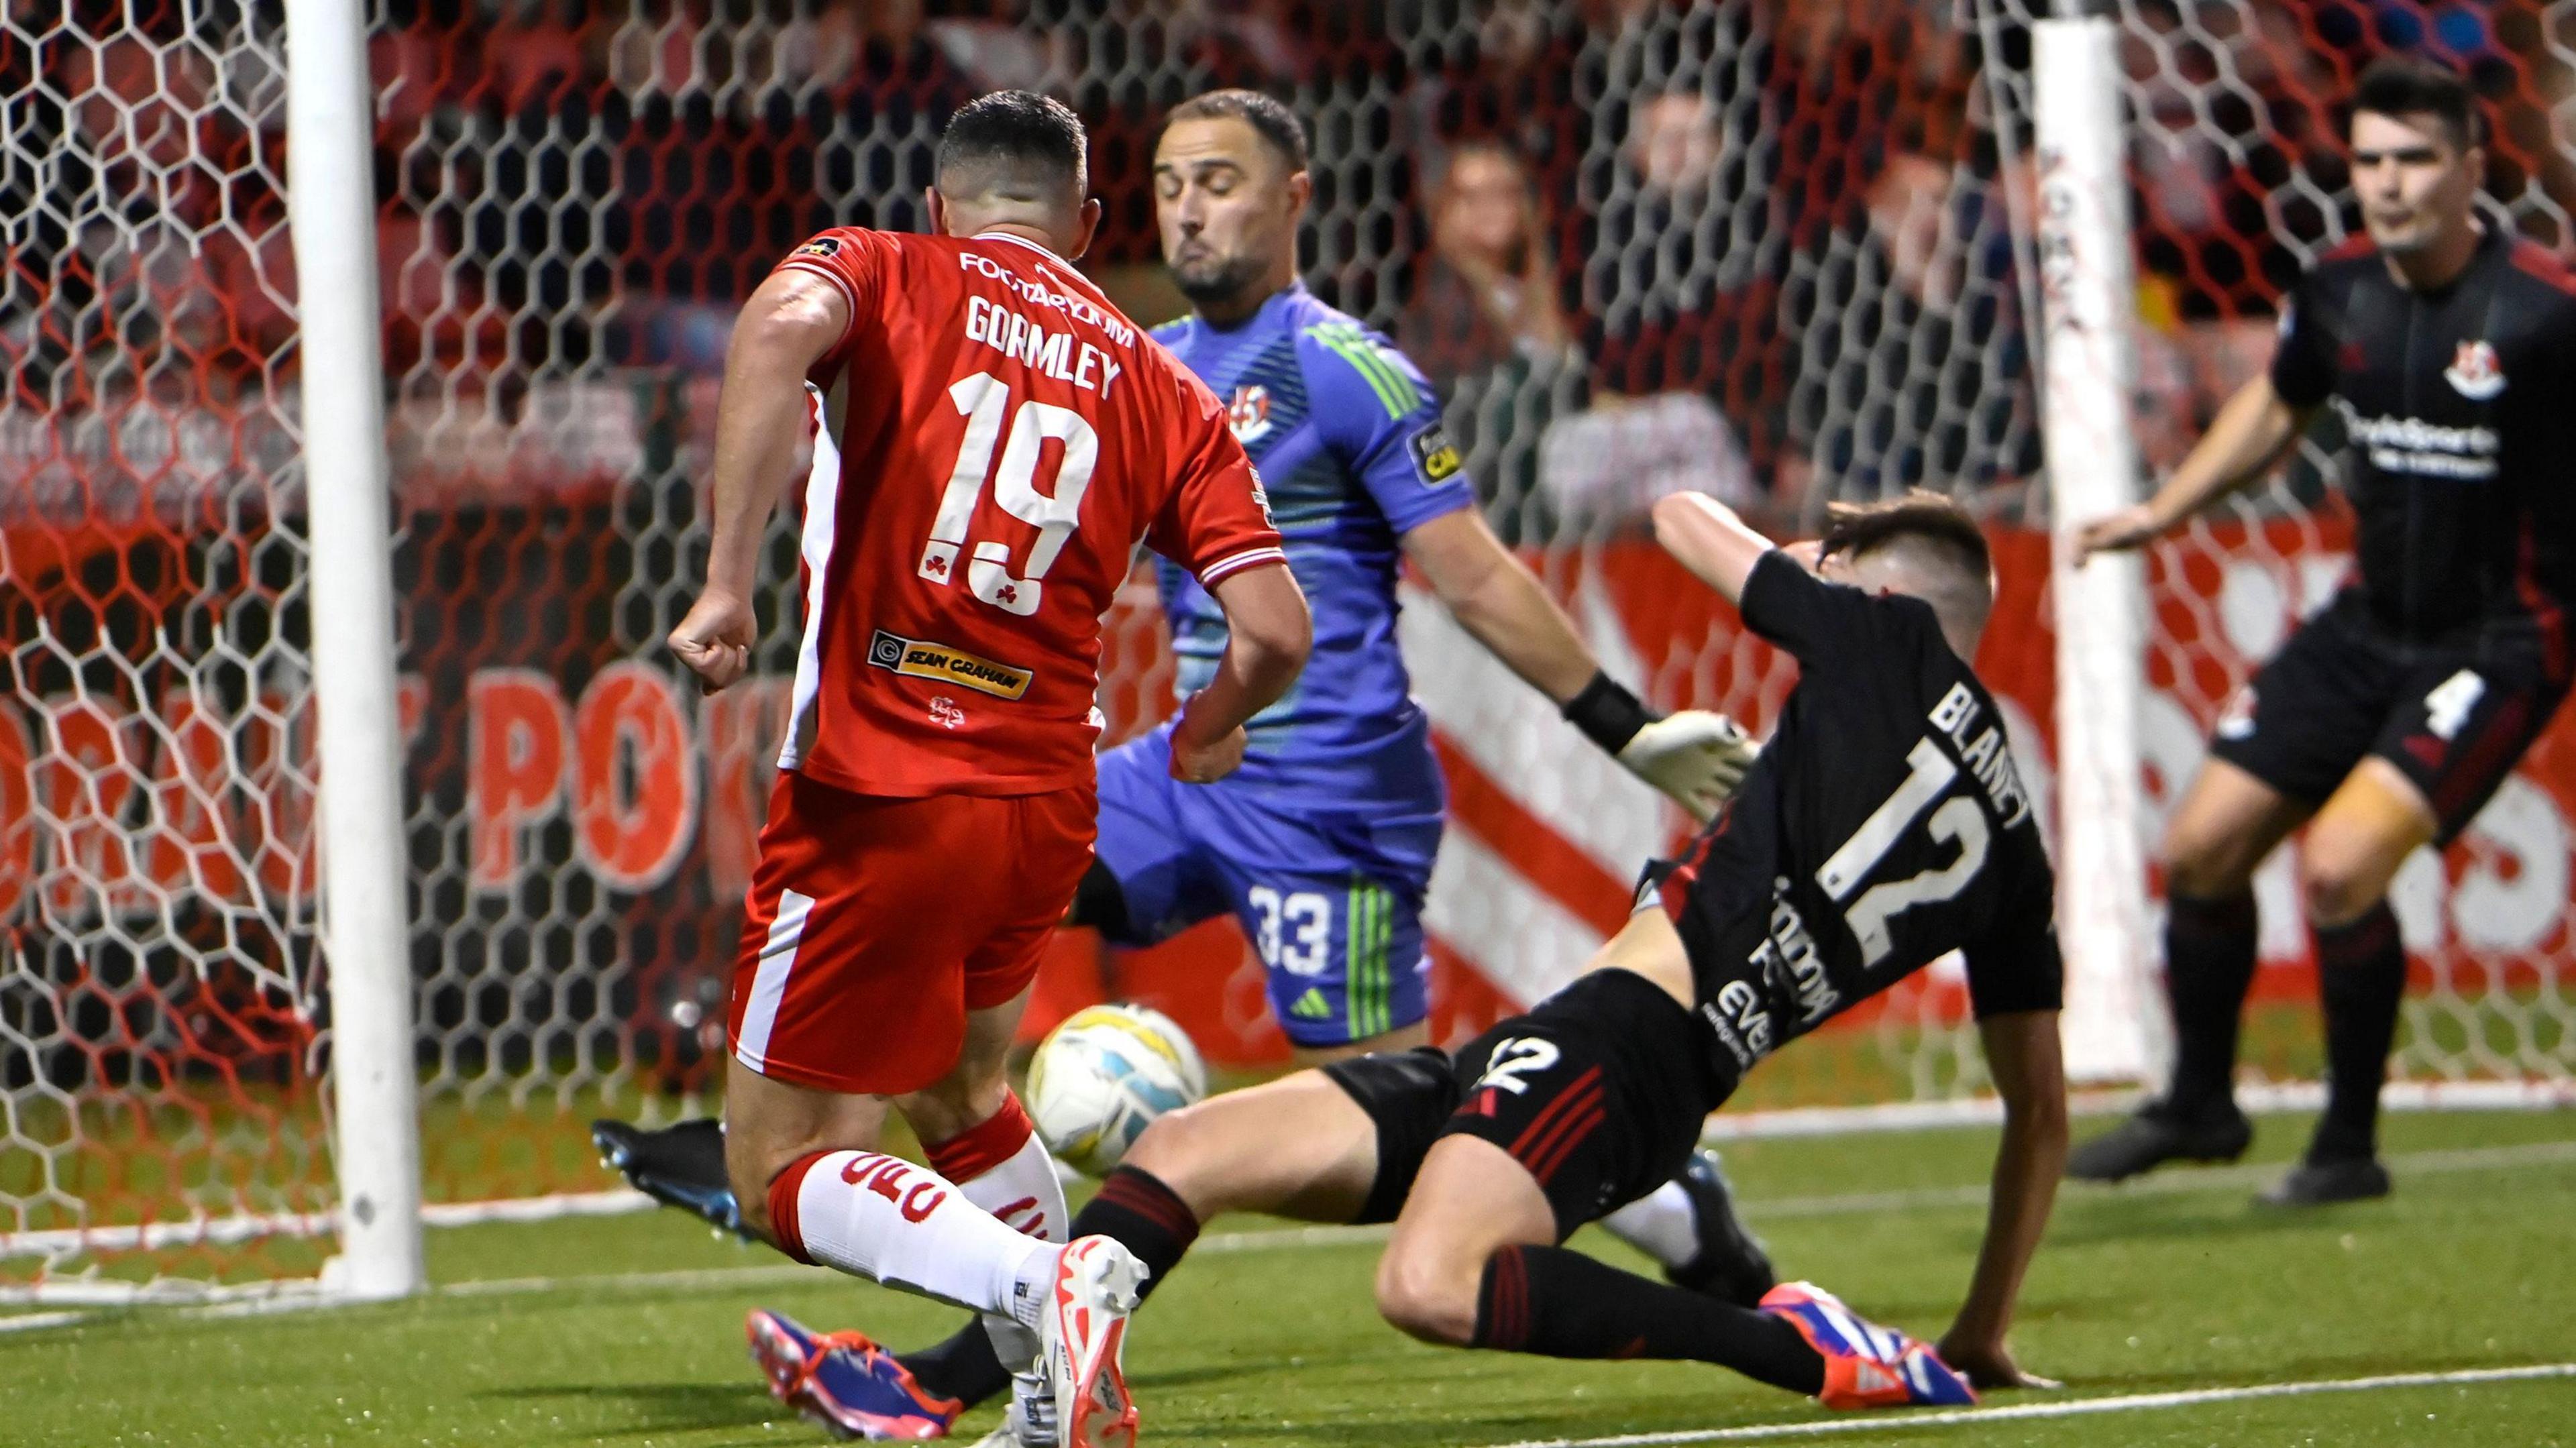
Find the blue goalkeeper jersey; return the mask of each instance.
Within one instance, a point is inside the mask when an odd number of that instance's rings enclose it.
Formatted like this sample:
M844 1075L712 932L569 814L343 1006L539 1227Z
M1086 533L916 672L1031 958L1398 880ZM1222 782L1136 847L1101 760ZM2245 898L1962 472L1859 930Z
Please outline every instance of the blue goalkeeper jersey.
M1457 452L1441 431L1439 406L1423 376L1389 341L1295 285L1269 298L1251 319L1220 328L1194 316L1156 329L1155 335L1230 405L1231 426L1259 469L1292 570L1313 609L1314 641L1310 660L1292 691L1252 720L1244 765L1226 784L1335 817L1438 814L1442 792L1423 713L1412 699L1396 636L1398 541L1404 532L1476 501ZM1177 692L1184 697L1210 680L1228 638L1222 610L1188 573L1158 560L1159 582L1178 657Z

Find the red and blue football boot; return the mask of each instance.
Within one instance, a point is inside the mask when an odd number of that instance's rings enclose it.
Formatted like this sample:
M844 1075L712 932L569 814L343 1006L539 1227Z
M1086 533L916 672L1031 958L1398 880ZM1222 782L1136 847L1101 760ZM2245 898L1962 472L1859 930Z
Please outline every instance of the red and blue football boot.
M1777 1285L1762 1297L1760 1311L1788 1321L1825 1360L1825 1378L1817 1399L1826 1406L1839 1409L1905 1406L1966 1406L1978 1401L1968 1380L1945 1364L1932 1348L1900 1330L1869 1323L1828 1292L1802 1281Z
M773 1395L841 1439L916 1441L945 1438L965 1406L959 1400L936 1397L922 1388L896 1358L856 1331L814 1334L782 1314L754 1309L745 1320L750 1354L767 1378Z

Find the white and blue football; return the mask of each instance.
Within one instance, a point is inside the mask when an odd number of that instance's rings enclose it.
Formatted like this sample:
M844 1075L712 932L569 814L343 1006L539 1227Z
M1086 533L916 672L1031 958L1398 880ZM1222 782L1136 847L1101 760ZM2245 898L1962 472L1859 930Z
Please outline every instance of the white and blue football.
M1196 1048L1176 1022L1159 1012L1139 1006L1114 1004L1088 1007L1067 1018L1040 1043L1028 1071L1026 1102L1039 1135L1053 1155L1087 1175L1100 1178L1115 1168L1133 1142L1156 1117L1199 1101L1206 1093L1205 1069Z

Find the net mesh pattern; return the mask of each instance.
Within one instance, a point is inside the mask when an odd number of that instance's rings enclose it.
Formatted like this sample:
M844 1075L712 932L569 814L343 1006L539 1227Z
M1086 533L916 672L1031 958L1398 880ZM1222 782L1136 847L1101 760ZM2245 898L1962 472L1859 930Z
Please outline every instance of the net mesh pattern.
M1156 266L1150 147L1168 106L1220 84L1268 89L1307 119L1316 163L1300 260L1319 295L1387 331L1436 381L1492 522L1568 600L1607 606L1648 695L1767 720L1793 671L1719 609L1685 604L1643 557L1642 510L1664 491L1706 489L1782 532L1813 526L1828 501L1939 485L2008 531L2040 525L2027 0L916 0L860 6L737 0L374 0L369 43L390 432L426 1186L433 1202L602 1187L580 1129L595 1113L696 1111L716 1076L724 987L794 659L794 519L775 520L755 681L701 701L658 649L699 575L717 380L733 309L777 257L827 224L917 229L939 125L966 98L1005 85L1059 94L1086 117L1106 225L1085 267L1140 321L1182 309ZM273 6L76 0L0 17L1 341L11 380L0 406L0 928L0 1286L267 1278L309 1272L329 1244L306 1228L333 1206L323 1118L329 989L317 963L294 287L284 204L282 38ZM2576 5L2129 0L2120 7L2139 251L2139 430L2149 465L2169 469L2230 390L2263 363L2284 286L2351 226L2334 99L2379 49L2415 46L2466 66L2497 123L2489 185L2498 224L2567 247ZM2567 843L2552 735L2452 859L2410 865L2397 901L2430 982L2412 1000L2401 1069L2422 1076L2567 1076ZM2153 797L2169 802L2241 679L2340 575L2349 539L2325 434L2293 466L2155 550L2146 760ZM1904 986L1841 1044L1769 1068L1772 1099L1846 1103L1954 1094L1982 1079L1954 971ZM1170 664L1149 579L1137 578L1110 614L1102 702L1117 740L1168 712ZM2046 693L2010 689L2025 773L2046 787ZM2268 956L2302 951L2287 864L2264 876ZM1614 910L1630 860L1533 890ZM2256 1035L2267 1070L2312 1068L2313 1047ZM140 1241L113 1227L206 1220L250 1224Z

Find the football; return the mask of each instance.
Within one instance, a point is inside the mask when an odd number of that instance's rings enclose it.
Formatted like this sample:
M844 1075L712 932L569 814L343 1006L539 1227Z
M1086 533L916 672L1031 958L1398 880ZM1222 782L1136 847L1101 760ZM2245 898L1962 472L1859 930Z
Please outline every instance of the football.
M1146 1007L1116 1004L1085 1008L1065 1020L1040 1043L1028 1071L1026 1100L1039 1135L1053 1154L1086 1175L1101 1177L1114 1168L1138 1136L1157 1117L1200 1100L1206 1093L1204 1065L1186 1033L1170 1018Z

